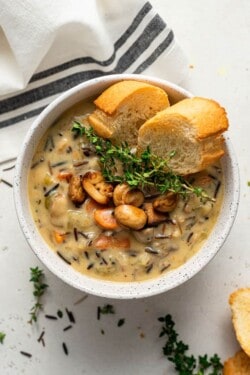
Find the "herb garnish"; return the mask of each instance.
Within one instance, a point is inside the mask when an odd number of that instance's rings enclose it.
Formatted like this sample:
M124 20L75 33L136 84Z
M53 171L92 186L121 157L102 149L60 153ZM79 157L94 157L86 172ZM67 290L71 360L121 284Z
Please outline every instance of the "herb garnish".
M222 375L222 369L223 367L217 354L216 354L209 358L207 354L203 356L198 356L198 359L191 355L189 356L186 354L189 348L188 345L184 344L181 340L178 340L178 334L174 328L175 324L172 319L172 318L169 314L164 317L157 318L163 324L161 332L159 337L167 336L167 340L163 348L163 352L166 357L175 365L175 370L181 375ZM209 373L206 371L210 370Z
M119 319L119 320L117 324L118 327L120 327L124 325L125 321L125 320L126 319L123 318Z
M37 267L33 268L30 268L31 273L30 277L31 275L30 281L33 282L34 289L32 294L36 297L36 301L33 307L31 308L30 313L31 318L28 322L31 324L37 321L37 317L39 312L42 308L43 306L40 301L43 294L44 294L45 290L48 286L47 284L43 283L44 274L42 270Z
M101 314L115 314L115 310L113 306L114 305L107 304L102 307L98 306L97 311L97 319L100 320Z
M121 145L113 145L110 140L104 139L96 135L92 127L85 127L80 123L74 120L72 130L76 135L85 136L94 147L102 166L102 173L106 181L121 183L126 182L132 187L141 187L142 189L146 187L152 187L161 193L169 191L185 196L188 194L194 194L202 199L209 200L215 200L210 198L202 188L193 186L185 179L181 176L174 174L168 166L169 160L175 156L175 151L170 152L168 158L164 159L157 156L151 152L149 147L140 155L136 155L128 146L126 142L121 143ZM125 167L120 175L117 168L118 164Z
M7 335L3 332L0 332L0 343L3 344L4 340L6 336Z
M60 310L57 311L57 316L60 318L64 317L63 316L63 312Z

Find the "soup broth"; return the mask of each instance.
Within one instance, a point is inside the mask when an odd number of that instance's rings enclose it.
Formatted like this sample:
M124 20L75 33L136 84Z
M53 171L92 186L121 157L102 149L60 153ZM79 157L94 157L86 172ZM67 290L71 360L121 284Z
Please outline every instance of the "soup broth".
M31 211L38 230L51 249L57 253L67 264L78 271L91 277L115 281L139 281L157 277L182 265L198 251L210 233L215 223L219 213L223 197L223 177L221 167L218 163L199 173L188 176L188 180L194 185L200 186L216 201L207 200L203 201L193 193L186 197L178 196L175 208L166 214L158 213L159 221L144 225L141 229L128 228L121 223L117 225L113 222L115 206L111 197L107 204L101 204L97 202L85 191L83 201L77 201L77 195L79 191L79 182L88 172L100 173L101 165L93 147L84 137L76 137L72 130L72 123L74 119L82 123L86 122L86 115L92 112L94 108L91 99L77 104L63 114L41 139L33 158L28 180L30 205ZM152 202L158 197L147 195L144 191L144 202L137 208L147 213L147 207L152 208ZM104 226L100 225L99 217L106 221L105 215L109 215L108 224ZM75 185L71 182L75 179Z

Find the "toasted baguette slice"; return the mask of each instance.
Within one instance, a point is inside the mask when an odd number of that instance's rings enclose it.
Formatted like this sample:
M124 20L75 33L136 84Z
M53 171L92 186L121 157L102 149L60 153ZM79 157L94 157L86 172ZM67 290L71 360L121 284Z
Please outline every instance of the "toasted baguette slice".
M235 356L230 358L224 363L223 374L224 375L249 375L250 373L250 359L244 351L240 351L233 355Z
M232 320L233 324L236 334L237 339L241 347L249 357L250 355L250 288L243 288L237 290L231 294L229 298L229 302L232 312Z
M125 141L131 146L136 146L137 142L138 129L146 120L153 116L159 111L169 106L168 96L165 91L158 87L143 82L126 80L117 83L105 90L94 102L97 108L89 117L88 119L97 134L102 137L112 139L116 143L120 143Z
M221 134L228 128L228 121L225 110L219 104L212 100L198 97L183 100L158 113L153 117L147 121L140 127L138 135L138 148L139 152L143 151L149 146L152 152L161 157L167 158L172 151L175 151L175 155L169 162L170 168L177 174L184 175L197 172L202 170L219 159L224 154L223 143L224 140Z

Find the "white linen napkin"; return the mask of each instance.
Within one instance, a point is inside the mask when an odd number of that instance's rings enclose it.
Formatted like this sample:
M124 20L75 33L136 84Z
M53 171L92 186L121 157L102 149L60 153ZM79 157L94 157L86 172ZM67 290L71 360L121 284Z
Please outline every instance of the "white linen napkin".
M56 0L52 1L48 0L0 0L0 146L0 162L17 156L20 145L28 128L36 116L54 99L62 92L83 81L106 74L121 73L139 73L156 76L178 83L183 79L187 69L187 61L184 54L176 42L173 32L162 18L155 12L150 3L143 0L127 0L123 2L111 0Z

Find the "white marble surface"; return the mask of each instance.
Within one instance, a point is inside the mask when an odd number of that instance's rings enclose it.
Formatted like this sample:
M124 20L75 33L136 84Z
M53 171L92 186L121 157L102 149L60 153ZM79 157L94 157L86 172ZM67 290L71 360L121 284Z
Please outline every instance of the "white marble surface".
M41 375L54 374L89 374L154 375L174 374L172 366L162 355L161 349L164 343L158 337L160 327L157 318L168 313L172 314L182 339L189 344L193 354L212 354L216 351L223 360L234 353L238 348L232 328L228 303L228 296L235 288L250 286L250 250L249 246L250 238L249 224L250 212L250 187L246 184L250 179L249 125L250 111L249 101L250 87L250 2L246 0L238 2L231 0L211 0L204 2L197 0L152 0L152 3L173 28L180 43L189 57L190 65L189 76L182 85L197 95L211 97L219 101L227 110L230 121L229 133L239 161L241 178L241 199L237 218L231 233L220 252L210 264L190 281L174 290L159 296L135 301L124 301L106 300L91 296L77 306L73 304L83 295L78 291L69 287L45 270L46 277L49 288L44 301L45 313L55 314L57 310L67 307L74 312L76 323L71 330L63 333L62 329L69 324L65 314L62 320L51 321L44 318L44 313L40 316L38 324L34 326L27 324L29 310L33 303L32 286L29 282L29 268L37 265L43 268L26 243L17 221L13 201L12 190L0 183L0 330L6 333L4 344L0 346L0 375L33 374ZM99 322L96 318L97 305L101 306L108 302L114 305L117 314L102 317ZM0 165L0 176L11 182L14 170L2 173L2 169L13 164ZM36 341L43 328L45 331L46 348ZM68 345L69 355L65 356L62 349L62 341ZM118 329L117 324L118 318L125 318L125 324ZM20 350L32 353L32 358L22 357ZM101 335L101 328L106 332Z

